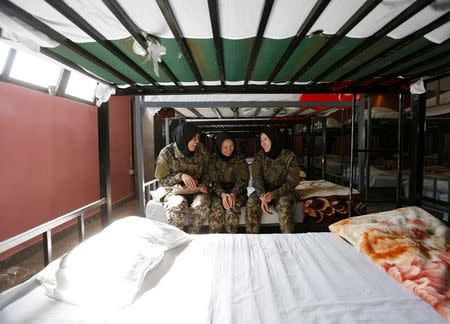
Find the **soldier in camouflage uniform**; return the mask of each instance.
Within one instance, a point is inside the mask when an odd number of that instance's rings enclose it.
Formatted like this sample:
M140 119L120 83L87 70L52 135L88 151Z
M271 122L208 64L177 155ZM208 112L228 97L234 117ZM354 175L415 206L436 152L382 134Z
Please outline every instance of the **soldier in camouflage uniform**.
M216 153L210 158L209 171L209 175L212 185L211 209L209 222L210 226L210 233L219 233L222 229L225 222L225 232L232 233L236 233L239 225L240 208L245 205L247 198L247 189L249 178L248 166L243 155L236 152L235 144L234 140L230 134L221 134L216 136L215 143Z
M246 229L247 233L258 233L260 227L262 212L268 212L268 205L273 203L275 211L279 214L279 220L282 233L290 233L294 231L293 210L293 206L295 202L294 188L299 184L300 178L300 169L296 161L296 156L292 151L281 148L281 135L278 129L266 127L260 135L261 146L264 148L257 153L252 167L253 185L255 192L250 196L246 205Z
M162 149L159 155L156 163L155 176L166 190L166 194L163 204L170 224L182 229L189 207L191 208L191 224L193 233L199 233L202 225L209 215L210 200L207 187L209 183L208 172L208 154L205 147L199 141L200 136L198 128L194 125L190 123L182 123L174 130L173 135L175 141ZM180 185L184 185L183 190L188 189L196 193L186 194L176 194L175 192Z

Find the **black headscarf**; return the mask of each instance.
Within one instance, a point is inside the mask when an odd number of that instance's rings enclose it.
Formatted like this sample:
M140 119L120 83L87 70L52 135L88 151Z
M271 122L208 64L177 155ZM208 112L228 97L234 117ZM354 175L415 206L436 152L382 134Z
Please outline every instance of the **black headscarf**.
M191 123L185 123L182 123L176 127L172 134L173 137L176 144L178 148L184 155L188 157L193 155L195 153L188 150L188 142L194 138L197 133L199 133L199 130L197 126Z
M224 161L227 162L232 159L235 155L236 151L236 147L234 137L229 133L223 133L221 134L217 134L215 137L215 149L218 157ZM228 139L232 140L234 145L234 149L231 155L228 157L222 154L221 150L223 142L227 139Z
M269 152L265 152L265 155L272 159L276 159L279 155L280 154L282 149L281 140L281 135L280 131L276 128L265 127L262 131L261 133L262 133L266 134L269 138L271 142L271 148Z

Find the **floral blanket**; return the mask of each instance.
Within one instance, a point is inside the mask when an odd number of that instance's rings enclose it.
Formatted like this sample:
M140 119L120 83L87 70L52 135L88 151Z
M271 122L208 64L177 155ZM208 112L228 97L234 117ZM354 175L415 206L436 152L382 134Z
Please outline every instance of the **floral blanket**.
M304 223L323 223L328 225L348 216L350 211L349 194L349 188L324 180L317 180L313 181L303 181L295 188L296 192L296 197L304 202L303 206L305 217ZM357 190L353 188L353 194L352 215L358 215L365 214L365 205L358 201L360 196Z
M392 277L431 305L445 318L450 321L450 231L447 226L424 210L418 207L406 207L385 212L351 218L337 222L329 227L331 231L343 237L385 270Z

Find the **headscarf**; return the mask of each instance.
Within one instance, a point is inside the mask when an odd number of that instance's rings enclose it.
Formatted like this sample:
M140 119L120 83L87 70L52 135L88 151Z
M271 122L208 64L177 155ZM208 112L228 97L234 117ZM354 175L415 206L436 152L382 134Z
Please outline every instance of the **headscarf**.
M227 162L229 161L235 156L236 152L236 147L234 137L229 133L224 132L226 133L218 134L215 137L215 149L218 157L224 161ZM234 145L234 149L231 155L228 157L222 154L222 150L221 152L223 142L227 139L228 139L232 140Z
M271 142L271 148L269 152L265 152L265 155L272 159L276 159L279 155L280 154L282 149L281 142L281 135L280 131L276 128L265 127L262 131L261 133L262 133L266 134L269 138Z
M188 142L193 139L196 134L200 132L197 126L191 123L185 123L187 122L183 123L182 123L176 127L172 134L173 137L176 144L178 148L184 155L188 157L192 156L195 153L188 150Z

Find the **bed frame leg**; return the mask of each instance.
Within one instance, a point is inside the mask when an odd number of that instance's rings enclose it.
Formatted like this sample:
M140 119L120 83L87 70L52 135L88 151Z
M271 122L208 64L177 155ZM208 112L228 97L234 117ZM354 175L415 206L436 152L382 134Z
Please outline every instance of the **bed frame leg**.
M51 230L47 230L46 232L42 234L43 236L43 243L44 261L44 265L47 266L52 260L53 259L52 254L52 247Z

